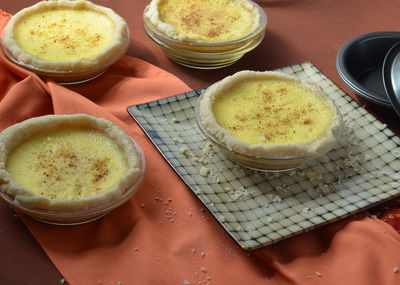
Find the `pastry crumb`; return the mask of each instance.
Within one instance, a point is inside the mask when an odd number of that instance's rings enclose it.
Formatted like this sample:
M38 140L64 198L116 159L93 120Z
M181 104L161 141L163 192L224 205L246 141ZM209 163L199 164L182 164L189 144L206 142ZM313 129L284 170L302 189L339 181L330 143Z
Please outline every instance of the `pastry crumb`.
M174 137L173 139L172 137L173 142L181 144L185 143L184 142L184 140L183 139Z
M316 271L315 273L318 277L322 277L322 274L320 272Z
M179 153L186 156L189 156L189 149L185 146L184 146L179 149Z
M173 117L171 121L174 123L179 123L179 120L178 119L174 117L174 119Z
M203 166L201 167L199 172L201 176L206 177L208 177L210 173L210 169Z
M65 284L65 280L66 281L63 277L61 280L60 278L60 283L63 284Z
M205 273L207 272L206 268L202 267L201 266L201 271Z
M183 283L183 285L190 285L190 282L186 280L184 280Z
M398 267L394 267L393 270L394 273L398 273L399 272L399 268Z

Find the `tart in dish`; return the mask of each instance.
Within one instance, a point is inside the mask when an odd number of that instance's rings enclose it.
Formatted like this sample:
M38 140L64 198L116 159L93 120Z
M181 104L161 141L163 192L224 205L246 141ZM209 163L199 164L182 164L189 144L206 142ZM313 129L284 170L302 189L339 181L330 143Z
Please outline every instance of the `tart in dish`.
M125 53L129 42L129 33L126 22L112 10L83 0L70 1L64 0L57 1L43 1L21 10L13 16L6 26L3 46L8 56L25 67L30 67L34 70L71 73L92 70L107 66Z
M253 31L259 26L260 20L260 15L258 9L251 2L244 0L222 0L218 1L206 0L153 0L144 14L158 30L167 36L182 41L202 43L223 42L233 41L241 38Z
M221 0L217 1L207 0L153 0L145 9L143 15L143 27L148 36L161 47L169 58L182 65L189 67L201 69L211 69L224 67L233 64L245 54L257 47L264 38L267 22L267 17L262 7L250 0Z
M300 158L312 158L328 151L334 146L341 132L341 117L336 107L317 87L282 73L276 72L269 72L241 71L214 84L204 91L198 103L198 120L202 130L218 144L224 146L228 151L257 158L266 158L274 160L285 159L304 160Z
M143 177L145 165L143 153L138 145L121 129L107 120L98 118L83 114L74 115L51 115L33 118L11 126L0 133L0 191L12 205L21 206L26 209L39 209L60 212L82 211L120 202L121 197L131 196L136 192Z

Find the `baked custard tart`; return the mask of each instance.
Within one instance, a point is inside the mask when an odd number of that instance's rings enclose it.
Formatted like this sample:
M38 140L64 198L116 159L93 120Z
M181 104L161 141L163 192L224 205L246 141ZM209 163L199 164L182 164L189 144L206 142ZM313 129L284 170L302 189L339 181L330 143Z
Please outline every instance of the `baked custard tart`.
M250 0L220 0L216 1L210 0L153 0L145 9L143 15L143 23L144 29L148 36L162 48L169 58L182 65L200 69L209 69L225 67L237 61L246 53L257 47L264 38L267 22L267 17L262 7Z
M226 42L237 40L245 36L257 28L260 22L260 14L258 9L250 2L246 0L222 0L218 1L208 0L153 0L145 12L145 16L149 18L152 23L156 28L167 36L181 41L201 43Z
M62 223L76 222L99 216L121 204L131 197L138 190L144 175L145 161L143 153L139 146L121 129L107 120L83 114L74 115L51 115L33 118L11 126L0 133L0 188L1 196L15 208L32 216L44 220Z
M69 1L65 0L57 1L41 1L34 5L21 10L13 16L6 26L3 44L6 54L12 61L41 75L56 79L68 81L79 80L79 76L85 79L103 72L106 68L117 60L126 52L129 42L129 31L125 20L109 8L103 7L84 0Z
M337 142L342 130L342 123L339 111L326 95L313 84L304 82L283 73L269 71L265 72L247 71L241 71L212 85L203 92L199 99L197 106L197 120L200 128L207 137L221 148L232 160L251 168L266 170L281 170L294 168L306 161L317 157L329 151Z

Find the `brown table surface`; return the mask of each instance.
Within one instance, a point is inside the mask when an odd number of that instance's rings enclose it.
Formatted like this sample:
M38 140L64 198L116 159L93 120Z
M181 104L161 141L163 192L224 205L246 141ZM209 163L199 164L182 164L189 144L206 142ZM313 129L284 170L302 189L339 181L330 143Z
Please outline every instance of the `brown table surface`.
M349 39L360 34L376 31L389 30L400 30L398 15L400 8L400 0L384 0L380 1L366 0L256 0L266 11L268 18L267 30L265 39L258 47L235 64L226 68L214 70L196 70L180 66L167 59L159 47L148 38L142 28L142 13L145 6L151 0L97 0L93 2L112 8L128 21L131 32L131 43L127 55L142 59L174 74L194 89L205 87L218 80L237 71L246 69L255 70L269 70L302 62L309 61L352 97L359 100L340 78L336 70L335 63L336 54L343 43ZM0 203L0 284L30 284L34 285L59 284L62 277L24 225L15 213L3 203ZM366 108L377 116L392 129L399 131L398 118L393 111L366 103ZM10 13L14 13L23 8L38 2L33 0L0 0L0 8Z

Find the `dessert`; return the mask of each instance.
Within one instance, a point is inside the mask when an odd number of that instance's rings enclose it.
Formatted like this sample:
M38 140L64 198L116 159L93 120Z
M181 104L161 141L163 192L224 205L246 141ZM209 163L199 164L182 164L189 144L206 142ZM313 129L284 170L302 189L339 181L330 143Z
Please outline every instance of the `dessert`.
M223 144L231 151L259 157L285 157L306 156L324 153L333 147L341 130L340 115L331 101L316 87L279 72L267 72L241 71L218 82L209 87L202 95L199 105L199 115L203 128L219 142Z
M234 41L244 37L260 26L260 15L259 11L254 4L246 0L221 0L217 1L205 0L152 0L144 15L162 33L171 38L187 42L202 43L213 43Z
M13 201L30 208L39 208L53 210L71 210L84 209L95 206L109 203L121 196L137 182L142 172L143 159L131 138L119 128L107 120L97 118L83 114L75 115L51 115L29 119L8 128L0 134L0 191L11 197Z
M108 64L123 54L126 50L129 39L129 34L126 22L112 10L83 0L71 1L61 0L59 1L43 1L22 10L15 14L8 23L5 29L5 36L2 44L7 51L16 61L38 69L71 72L77 72L101 67Z

